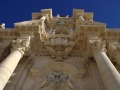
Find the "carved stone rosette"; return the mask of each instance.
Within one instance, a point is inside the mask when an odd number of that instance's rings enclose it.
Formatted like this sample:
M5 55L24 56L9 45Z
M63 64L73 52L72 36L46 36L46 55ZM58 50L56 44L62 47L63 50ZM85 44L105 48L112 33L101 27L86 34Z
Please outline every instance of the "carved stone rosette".
M13 40L12 43L12 50L10 51L16 50L20 51L23 55L26 51L28 51L30 43L30 37L21 37L23 38L19 37L21 38L17 38L17 40Z

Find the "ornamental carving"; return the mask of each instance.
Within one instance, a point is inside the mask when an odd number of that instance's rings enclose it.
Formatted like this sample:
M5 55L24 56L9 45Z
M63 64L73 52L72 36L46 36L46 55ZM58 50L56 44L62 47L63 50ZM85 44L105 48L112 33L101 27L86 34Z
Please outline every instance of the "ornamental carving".
M107 52L106 47L105 49L106 45L106 41L104 40L102 41L96 41L92 43L92 49L94 52L98 51L102 51Z
M47 86L52 83L60 86L60 84L64 83L64 84L70 88L70 89L75 90L75 89L71 82L69 77L65 74L63 72L57 71L55 71L53 72L47 76L46 76L45 80L41 83L40 88L43 88ZM58 88L60 88L59 86Z
M24 37L26 38L23 37L21 38L17 38L17 40L13 40L12 43L12 50L19 50L22 54L27 51L28 51L30 43L30 37Z
M54 49L50 46L46 46L46 48L50 54L51 58L56 59L56 61L62 61L67 58L70 52L72 51L73 47L74 46L69 46L65 47L65 49L63 51L60 45L57 49L57 50Z

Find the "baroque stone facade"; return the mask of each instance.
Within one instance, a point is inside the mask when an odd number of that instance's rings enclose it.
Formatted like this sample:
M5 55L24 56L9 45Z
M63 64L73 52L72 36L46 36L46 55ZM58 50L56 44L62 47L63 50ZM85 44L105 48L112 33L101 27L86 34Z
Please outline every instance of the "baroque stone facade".
M106 28L106 24L104 23L97 22L93 20L93 13L89 12L85 12L81 9L73 9L73 14L70 18L67 14L65 17L58 15L53 17L52 14L52 9L43 9L37 13L32 13L32 20L14 23L14 28L6 28L4 23L0 25L0 83L0 90L119 90L120 86L120 73L119 75L120 69L120 29L112 29Z

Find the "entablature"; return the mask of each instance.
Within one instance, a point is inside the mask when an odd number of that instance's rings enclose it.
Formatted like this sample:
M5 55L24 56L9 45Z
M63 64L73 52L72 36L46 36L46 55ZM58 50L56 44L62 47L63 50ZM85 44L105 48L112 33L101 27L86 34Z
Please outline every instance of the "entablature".
M107 42L111 42L109 43L114 42L118 42L120 38L120 29L108 29L107 27L106 32L106 38Z
M16 33L14 28L5 28L7 29L0 30L0 38L5 39L12 39L12 40L16 38Z
M80 26L77 26L76 30L76 34L79 36L86 36L84 37L89 36L102 36L104 34L106 29L105 26L101 26L97 25L93 26L82 25L78 25Z
M83 20L76 20L76 24L79 25L87 25L85 26L89 25L88 26L90 25L95 26L93 25L97 25L106 27L106 24L104 23L92 21L85 20L81 21Z
M20 22L14 23L14 26L32 26L37 25L41 25L45 22L42 22L45 20L39 19L37 20L32 20Z
M120 66L120 43L118 42L112 42L108 44L108 52L107 53L109 57L112 61L113 62L117 62Z

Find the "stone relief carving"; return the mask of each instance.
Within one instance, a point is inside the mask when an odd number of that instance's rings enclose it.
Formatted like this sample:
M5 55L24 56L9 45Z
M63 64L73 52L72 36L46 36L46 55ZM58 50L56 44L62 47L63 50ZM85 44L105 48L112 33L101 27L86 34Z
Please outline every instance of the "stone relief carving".
M68 43L67 39L57 38L55 39L51 39L51 42L55 44L67 44Z
M101 50L105 52L107 52L106 47L105 49L106 45L106 41L104 40L102 41L96 41L93 43L92 44L92 50L95 52L99 50Z
M65 21L62 19L60 19L60 24L65 24Z
M63 72L57 71L55 71L53 72L47 76L43 82L41 83L40 88L43 88L47 86L51 83L58 84L60 85L62 83L66 84L70 89L75 90L75 89L71 82L70 83L70 78L65 74Z
M65 52L67 55L72 51L73 47L74 46L70 46L66 48L65 51Z
M49 52L51 56L51 58L56 59L56 61L62 61L66 58L67 58L70 52L72 51L73 47L74 46L70 46L66 47L63 51L60 46L59 46L57 50L55 50L51 47L50 46L46 46L46 48Z

